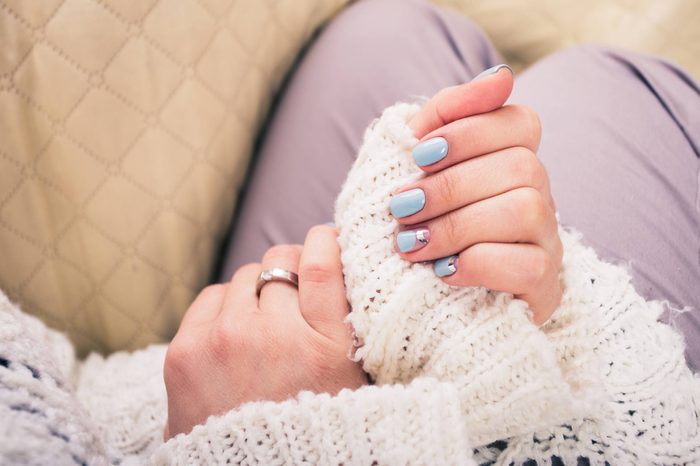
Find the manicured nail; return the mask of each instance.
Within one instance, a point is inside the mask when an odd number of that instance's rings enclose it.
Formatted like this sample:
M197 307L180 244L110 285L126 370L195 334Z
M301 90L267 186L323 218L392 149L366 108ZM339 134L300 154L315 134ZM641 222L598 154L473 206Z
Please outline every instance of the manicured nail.
M454 255L443 258L437 260L434 264L434 271L438 277L445 277L453 275L457 271L458 265L458 256Z
M512 75L512 70L508 65L504 64L501 64L494 66L483 71L472 79L472 81L475 81L485 77L496 73L502 69L504 68L508 69L511 73Z
M336 224L333 222L327 222L323 224L326 226L330 226L328 227L336 228Z
M448 143L446 139L442 137L436 137L427 140L417 145L412 152L414 159L418 166L422 167L434 164L446 157L448 153Z
M408 252L412 252L420 249L427 245L430 239L430 234L428 229L424 228L417 229L401 231L397 236L396 240L399 251L404 253Z
M424 208L426 201L424 191L418 188L403 192L393 197L390 202L390 208L392 215L396 218L401 218L409 216L418 212Z

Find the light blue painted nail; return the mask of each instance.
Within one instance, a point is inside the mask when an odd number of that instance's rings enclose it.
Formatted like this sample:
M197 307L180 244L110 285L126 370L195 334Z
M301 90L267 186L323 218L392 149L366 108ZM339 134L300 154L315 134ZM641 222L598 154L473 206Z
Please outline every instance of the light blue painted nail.
M504 68L508 69L511 73L512 75L512 70L508 65L504 64L501 64L494 66L483 71L472 79L472 81L475 81L485 77L496 73L502 69Z
M413 189L401 193L393 197L390 202L390 206L391 214L396 218L401 218L409 216L418 212L424 208L426 201L424 192L420 189Z
M327 222L323 224L326 226L330 226L328 227L336 228L336 224L333 222Z
M434 264L434 271L438 277L445 277L453 275L457 271L458 263L458 256L454 255L443 258L437 260Z
M400 252L411 252L422 248L429 243L430 235L428 228L418 228L420 229L406 230L398 233L396 239L398 248Z
M448 153L448 143L446 139L442 137L436 137L427 140L417 145L413 150L412 154L417 165L421 167L431 165L445 158Z

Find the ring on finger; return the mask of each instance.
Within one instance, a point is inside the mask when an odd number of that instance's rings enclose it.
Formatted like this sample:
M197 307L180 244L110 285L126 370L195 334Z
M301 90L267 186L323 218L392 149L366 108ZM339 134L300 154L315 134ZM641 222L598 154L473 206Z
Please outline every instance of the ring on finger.
M263 287L268 283L273 282L277 282L288 283L298 289L299 279L297 274L288 270L277 267L268 269L263 270L260 274L256 282L256 294L259 298Z

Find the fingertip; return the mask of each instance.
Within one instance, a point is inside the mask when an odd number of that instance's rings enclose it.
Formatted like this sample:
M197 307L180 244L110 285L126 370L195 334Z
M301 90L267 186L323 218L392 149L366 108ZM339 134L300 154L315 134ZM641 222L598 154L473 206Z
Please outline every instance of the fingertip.
M433 96L427 104L407 123L418 139L423 139L426 135L439 128L454 121L474 115L492 111L504 105L510 95L513 85L513 73L509 66L503 64L489 68L478 75L471 81L443 89Z
M485 70L481 72L470 81L473 82L492 77L499 75L499 73L503 76L510 75L511 82L514 74L512 69L509 65L505 64L499 64ZM505 72L502 73L502 71L507 71L507 73Z
M335 243L337 242L338 230L335 226L336 225L327 223L325 224L312 226L307 233L304 243L304 251L310 245L332 241Z
M320 262L322 263L333 264L334 268L340 266L340 247L338 243L338 233L337 229L326 225L317 225L310 228L307 233L301 255L301 263L306 264Z

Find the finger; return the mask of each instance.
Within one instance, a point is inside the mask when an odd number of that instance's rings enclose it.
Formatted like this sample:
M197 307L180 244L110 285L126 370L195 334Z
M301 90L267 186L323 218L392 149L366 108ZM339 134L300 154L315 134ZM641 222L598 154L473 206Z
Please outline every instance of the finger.
M300 277L299 296L300 306L302 315L308 324L320 333L332 339L343 338L351 339L349 326L342 323L349 310L346 297L339 246L337 242L337 231L327 226L316 226L308 232L301 257L299 272Z
M269 312L277 314L298 314L299 310L298 300L299 300L297 287L289 283L280 281L271 281L264 285L260 293L259 300L259 308L264 312ZM294 273L298 273L302 246L298 245L279 245L271 248L264 255L262 261L262 271L278 268Z
M392 197L390 204L392 213L403 224L415 224L434 218L464 206L493 197L518 188L530 187L539 191L546 200L550 201L549 182L545 168L533 152L523 147L514 147L463 162L439 172L434 173L403 189ZM405 208L406 199L410 201L417 191L424 199L422 209L415 213Z
M545 197L538 191L532 188L518 188L496 196L480 201L455 210L419 225L409 227L397 235L397 250L405 259L416 262L436 259L457 253L479 243L489 242L508 243L532 243L542 247L555 258L560 258L562 249L557 230L556 218ZM409 249L411 236L415 236L416 242L412 252L402 252ZM419 244L420 236L427 239L424 244Z
M495 72L467 83L443 89L430 99L418 113L409 121L409 126L413 131L415 136L420 139L430 132L456 120L469 116L491 111L502 106L510 95L513 84L513 77L511 69L503 64L498 67L494 67Z
M447 284L459 286L481 286L494 290L508 292L527 302L533 312L533 322L539 326L548 319L560 303L562 292L558 277L559 271L551 257L543 248L530 244L514 244L480 243L460 253L452 274L442 278ZM438 261L436 265L436 273L440 266Z
M182 319L179 332L188 330L196 326L209 323L214 320L221 311L226 293L227 285L221 284L207 286L200 292L188 309Z
M529 107L518 105L508 105L491 112L457 120L435 130L424 137L421 143L414 148L413 155L416 162L423 170L432 173L469 159L511 147L522 146L535 153L540 143L541 125L537 114ZM443 157L434 162L437 157Z
M258 309L258 300L255 291L255 285L261 271L261 265L258 263L250 263L239 268L234 274L227 288L221 312L217 318L232 322L238 322L244 315L249 313L251 310Z

